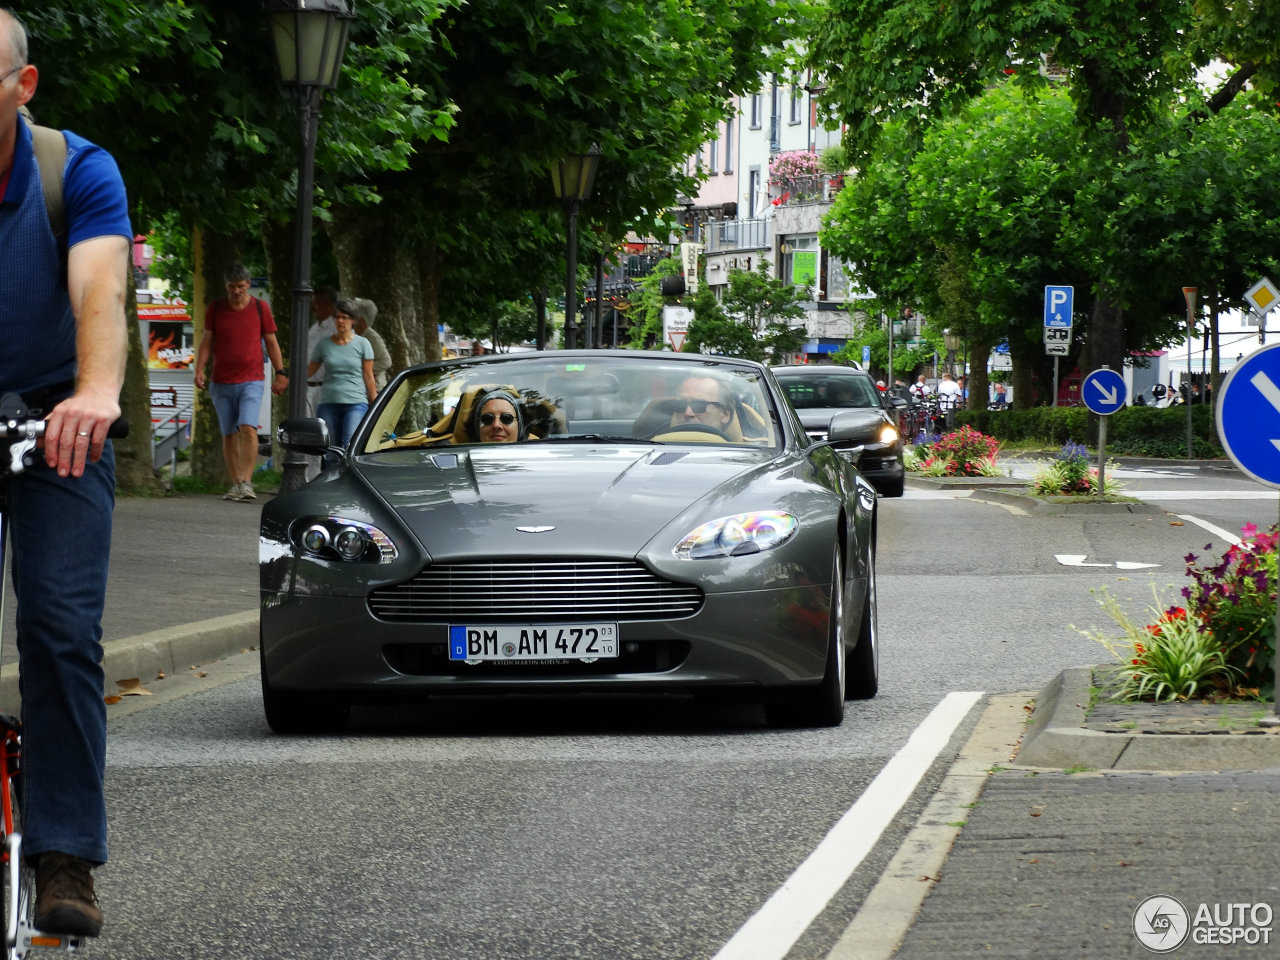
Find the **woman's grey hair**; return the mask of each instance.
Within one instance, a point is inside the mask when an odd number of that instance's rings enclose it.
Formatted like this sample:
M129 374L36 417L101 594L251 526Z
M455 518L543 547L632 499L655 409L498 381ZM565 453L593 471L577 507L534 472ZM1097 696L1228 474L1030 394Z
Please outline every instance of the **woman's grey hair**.
M355 299L347 297L339 297L334 303L335 313L340 312L346 314L350 317L354 318L358 313L357 302Z
M352 316L360 318L369 326L373 326L378 314L378 309L376 305L372 300L364 298L356 298L352 301L355 305L355 311Z

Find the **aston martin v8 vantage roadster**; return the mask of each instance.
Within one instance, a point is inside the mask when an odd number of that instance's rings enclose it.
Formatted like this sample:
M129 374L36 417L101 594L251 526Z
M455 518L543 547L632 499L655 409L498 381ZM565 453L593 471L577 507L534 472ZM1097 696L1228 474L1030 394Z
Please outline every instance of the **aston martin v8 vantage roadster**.
M341 730L353 704L383 704L440 693L666 691L738 696L762 701L770 723L827 727L841 723L846 701L877 693L879 648L875 582L876 492L833 446L846 439L835 426L825 440L811 440L769 369L757 363L696 355L623 351L559 351L473 357L418 366L400 373L378 396L345 449L332 446L323 420L294 418L282 424L277 437L287 450L326 454L335 464L299 489L276 497L262 511L260 549L262 690L267 721L276 732Z

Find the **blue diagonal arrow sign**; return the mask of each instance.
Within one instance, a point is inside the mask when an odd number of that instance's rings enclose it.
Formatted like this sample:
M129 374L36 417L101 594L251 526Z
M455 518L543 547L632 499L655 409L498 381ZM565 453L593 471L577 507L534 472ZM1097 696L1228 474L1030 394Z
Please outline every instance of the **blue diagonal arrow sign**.
M1122 374L1107 368L1101 368L1091 372L1084 378L1081 388L1081 396L1088 410L1100 415L1109 415L1122 408L1127 399L1127 390Z
M1274 344L1258 350L1234 366L1222 384L1216 416L1219 436L1227 453L1240 470L1259 482L1280 488L1280 344Z

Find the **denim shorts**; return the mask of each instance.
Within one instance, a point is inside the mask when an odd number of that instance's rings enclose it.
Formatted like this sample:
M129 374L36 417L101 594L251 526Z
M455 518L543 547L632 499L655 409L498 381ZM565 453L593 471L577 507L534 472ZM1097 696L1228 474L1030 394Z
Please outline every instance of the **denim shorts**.
M236 434L242 425L248 425L256 429L259 425L264 387L264 381L260 379L238 383L226 383L210 382L209 387L210 397L217 413L221 432L224 436Z

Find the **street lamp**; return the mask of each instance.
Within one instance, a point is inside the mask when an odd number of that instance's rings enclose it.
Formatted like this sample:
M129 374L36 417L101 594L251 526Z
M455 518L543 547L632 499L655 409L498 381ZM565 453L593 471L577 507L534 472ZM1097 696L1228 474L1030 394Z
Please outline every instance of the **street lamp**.
M599 147L594 143L588 153L568 155L550 167L553 190L564 206L567 223L566 277L565 300L565 344L567 349L576 349L578 328L575 317L576 309L577 269L576 259L577 251L576 223L579 204L591 196L595 176L601 153ZM539 349L545 348L545 344L539 341Z
M948 355L948 365L953 375L955 371L955 358L961 347L962 339L959 333L954 331L950 327L943 330L944 341L944 345Z
M320 105L325 92L333 90L338 82L350 21L355 18L346 0L268 0L263 10L268 15L279 80L296 98L300 124L300 139L295 226L293 306L288 359L289 374L288 417L299 418L307 416L306 394L307 336L312 295L311 270L314 181L314 161ZM305 481L306 459L301 452L288 451L282 473L281 492L297 490Z

